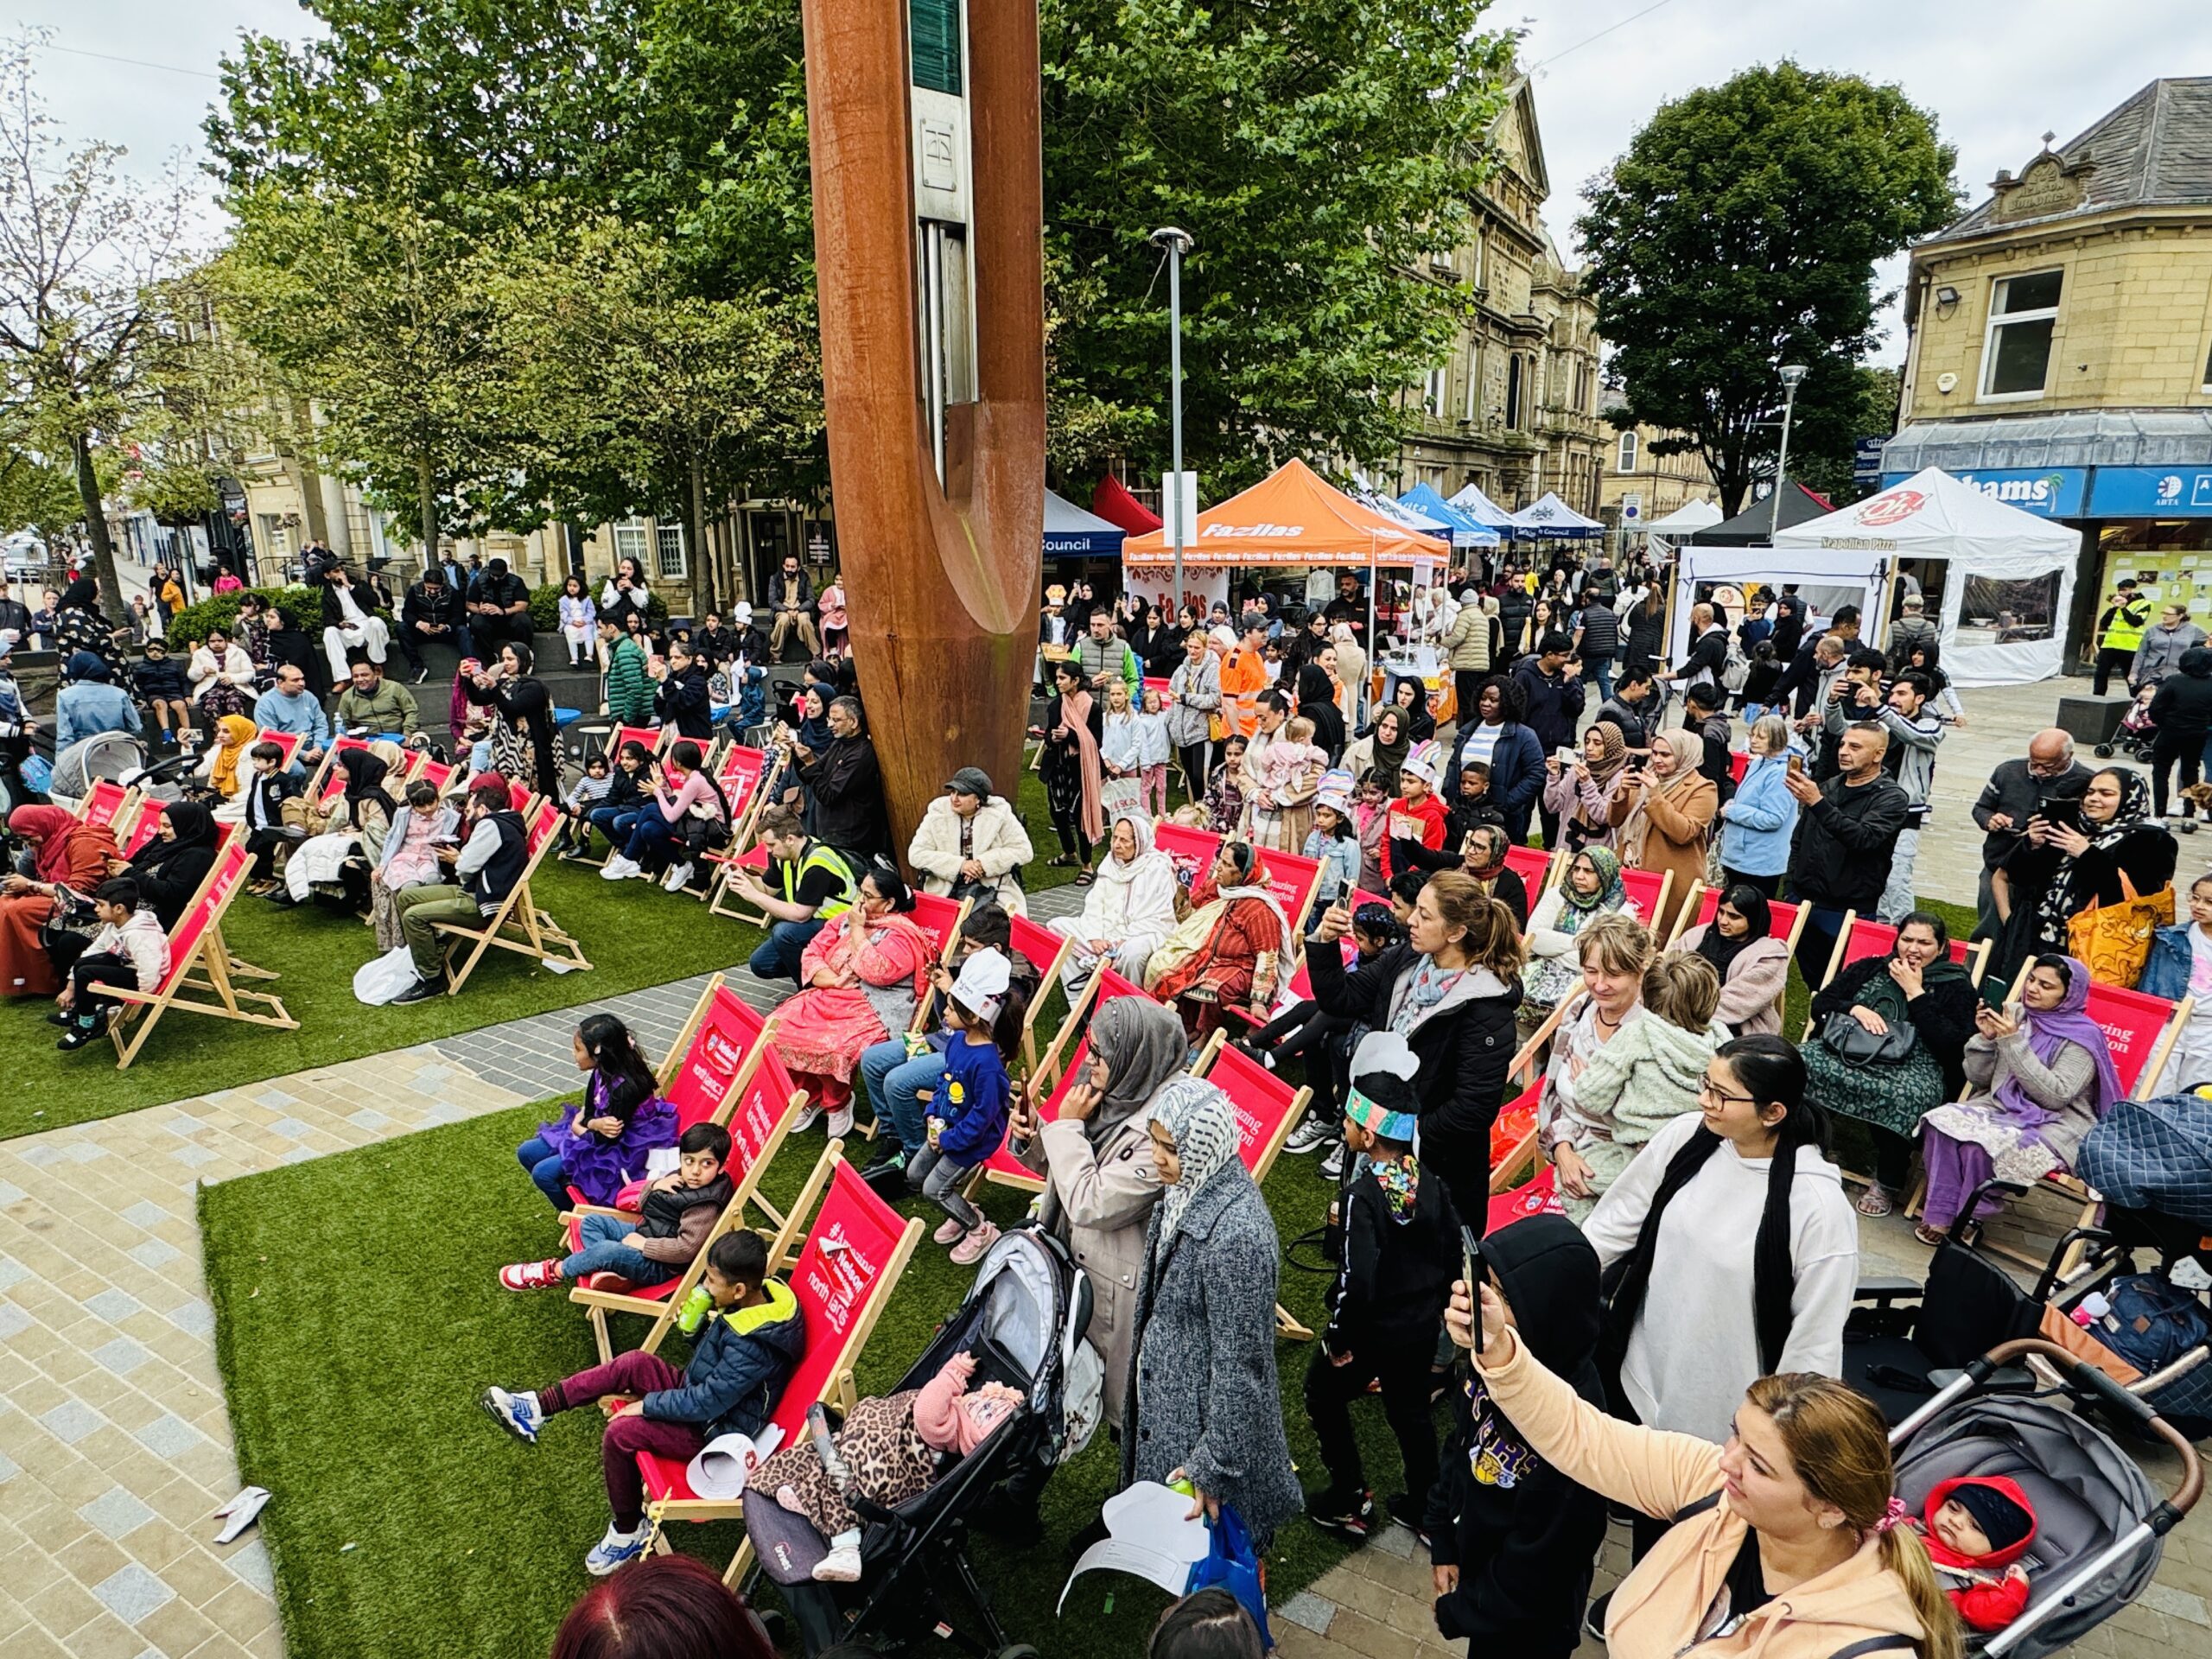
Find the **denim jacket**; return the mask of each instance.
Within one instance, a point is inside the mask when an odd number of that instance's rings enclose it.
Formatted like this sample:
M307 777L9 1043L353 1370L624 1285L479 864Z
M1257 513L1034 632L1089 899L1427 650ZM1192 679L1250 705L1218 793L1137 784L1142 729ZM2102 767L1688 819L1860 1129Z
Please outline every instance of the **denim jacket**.
M2150 954L2137 988L2146 994L2177 1001L2190 994L2194 951L2190 937L2194 923L2183 922L2155 930Z
M1792 838L1800 808L1786 787L1787 759L1786 755L1754 756L1739 786L1724 809L1721 856L1725 867L1745 874L1764 876L1778 875L1789 868Z

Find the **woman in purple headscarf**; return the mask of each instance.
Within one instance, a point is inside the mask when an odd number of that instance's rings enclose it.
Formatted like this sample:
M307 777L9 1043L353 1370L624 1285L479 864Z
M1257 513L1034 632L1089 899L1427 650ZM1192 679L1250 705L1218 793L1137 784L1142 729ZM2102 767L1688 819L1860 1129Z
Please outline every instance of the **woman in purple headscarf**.
M1961 1213L1976 1187L1990 1179L2029 1185L2054 1170L2069 1169L2082 1139L2123 1094L2107 1037L2084 1010L2092 980L2086 964L2070 957L2048 953L2034 958L2018 1004L1977 1011L1978 1034L1966 1045L1963 1069L1974 1096L1929 1112L1922 1122L1927 1189L1923 1222L1917 1230L1923 1243L1936 1243ZM1993 1199L1976 1212L1993 1215L2002 1204Z

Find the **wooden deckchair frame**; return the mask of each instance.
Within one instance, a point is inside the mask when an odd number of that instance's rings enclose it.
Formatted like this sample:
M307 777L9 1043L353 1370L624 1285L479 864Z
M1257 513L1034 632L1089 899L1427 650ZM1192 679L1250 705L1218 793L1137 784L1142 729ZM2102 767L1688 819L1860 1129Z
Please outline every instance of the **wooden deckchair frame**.
M1699 925L1698 917L1706 893L1715 890L1701 879L1692 882L1663 949L1671 951L1691 927ZM1789 960L1794 960L1796 950L1809 914L1810 906L1803 900L1775 901L1792 903L1795 913L1783 940L1786 959L1784 964L1784 986L1772 1001L1778 1025L1783 1014L1787 995L1787 971ZM1839 934L1840 941L1848 934Z
M1290 1130L1303 1119L1313 1093L1310 1085L1299 1087L1267 1141L1259 1148L1253 1161L1248 1167L1255 1185L1263 1184ZM1218 1028L1210 1037L1187 1074L1199 1079L1208 1078L1225 1044L1225 1033ZM1313 1340L1314 1332L1277 1302L1274 1310L1277 1338L1300 1342Z
M859 1400L854 1368L921 1239L925 1224L918 1217L907 1219L890 1256L847 1329L817 1400L848 1414ZM767 1270L772 1274L795 1266L804 1251L806 1236L799 1231L800 1222L809 1219L830 1186L836 1164L843 1160L843 1141L833 1138L826 1146L769 1248ZM698 1522L743 1518L742 1496L729 1499L671 1497L648 1501L645 1510L655 1553L672 1554L664 1524L675 1520ZM742 1541L725 1573L724 1581L734 1587L743 1579L754 1560L750 1537Z
M531 883L556 837L550 830L529 854L524 870L499 908L476 930L450 920L433 923L434 931L449 937L443 957L448 996L458 994L488 949L496 946L543 961L561 960L582 971L591 969L579 942L565 932L533 899ZM533 796L523 815L526 837L531 834L531 822L539 812L558 810ZM471 947L456 973L453 958L466 945ZM519 927L519 938L506 937L505 929Z
M71 815L80 823L90 823L89 813L94 796L104 788L115 791L118 798L108 821L111 827L125 820L143 802L144 797L136 785L125 785L111 779L97 779L92 780L85 795L79 799Z
M149 993L128 986L103 987L102 995L122 1004L111 1017L108 1032L118 1052L118 1070L130 1067L164 1014L174 1008L283 1030L300 1028L276 995L242 990L232 982L238 976L274 980L276 974L233 960L220 931L222 918L245 885L245 869L250 859L241 837L233 833L223 838L208 873L181 914L188 919L209 895L229 864L236 862L238 870L181 961L174 960L160 987Z
M762 770L744 810L732 827L728 848L722 853L708 852L703 857L715 867L714 875L699 896L713 913L743 921L752 925L766 925L765 912L748 915L737 910L728 896L739 860L750 850L757 837L759 818L771 794L771 787L781 772L778 750L772 747L763 752ZM720 746L709 764L718 785L723 781L718 766L728 748L749 746Z
M952 955L965 922L974 906L973 899L958 900L956 912L944 934L934 963L950 971ZM932 983L917 1001L916 1010L905 1032L908 1036L923 1037L929 1033L938 990ZM879 1135L882 1122L878 1103L871 1102L871 1119L865 1124L855 1123L855 1131L864 1139L872 1141ZM866 1092L856 1087L849 1106ZM949 903L953 902L944 895L926 895Z

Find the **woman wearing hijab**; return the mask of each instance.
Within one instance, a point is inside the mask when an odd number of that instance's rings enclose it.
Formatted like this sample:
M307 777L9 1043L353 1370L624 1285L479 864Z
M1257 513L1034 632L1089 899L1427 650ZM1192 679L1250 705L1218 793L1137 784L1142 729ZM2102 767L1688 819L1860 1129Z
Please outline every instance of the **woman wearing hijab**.
M1781 1006L1789 959L1786 942L1773 936L1771 912L1768 899L1757 887L1739 882L1724 891L1712 923L1691 926L1667 948L1671 951L1694 953L1713 966L1721 984L1716 1019L1728 1028L1729 1036L1780 1033ZM1834 1110L1833 1103L1816 1088L1815 1094Z
M1895 945L1888 957L1870 957L1845 965L1810 1003L1814 1039L1801 1046L1814 1093L1828 1111L1866 1124L1875 1148L1875 1177L1857 1204L1860 1214L1876 1217L1889 1214L1909 1182L1914 1137L1925 1114L1965 1092L1965 1049L1974 1034L1979 998L1966 969L1951 960L1946 924L1930 912L1914 912L1900 924ZM1839 1046L1855 1042L1855 1028L1878 1036L1895 1027L1911 1031L1911 1047L1901 1057L1872 1063L1847 1061Z
M1182 1071L1187 1047L1180 1023L1170 1010L1147 999L1122 995L1099 1006L1087 1029L1089 1052L1052 1120L1043 1119L1034 1087L1017 1102L1007 1146L1027 1166L1046 1179L1041 1224L1065 1243L1093 1287L1093 1312L1085 1335L1103 1362L1103 1408L1108 1424L1121 1427L1135 1333L1132 1306L1145 1262L1147 1224L1162 1191L1147 1127L1155 1098Z
M7 818L10 830L29 843L34 868L29 874L10 874L0 881L0 996L31 995L51 996L60 989L63 977L41 941L41 930L55 908L58 888L87 898L106 876L116 847L111 830L83 823L64 809L48 804L15 807Z
M91 576L80 576L68 585L57 606L55 631L56 650L66 657L82 652L97 655L112 671L120 663L115 626L100 611L97 583Z
M1621 859L1608 848L1590 846L1572 857L1563 878L1540 896L1524 929L1529 956L1522 978L1522 1019L1537 1025L1581 982L1581 966L1574 938L1597 916L1623 912L1636 916L1620 878Z
M1992 984L2008 985L2024 963L2034 957L2067 950L2069 922L2092 904L2113 905L2124 900L2123 876L2139 895L2153 894L2171 883L2177 860L2177 845L2171 833L2151 821L2151 790L2142 772L2108 767L2094 774L2080 799L2078 817L2032 816L2019 842L1993 877L1992 891L2005 925L1986 976ZM2045 810L2067 814L2062 802Z
M211 745L190 775L203 781L216 803L214 810L224 814L226 822L241 822L244 815L243 788L246 752L258 734L253 721L242 715L226 715L215 722Z
M1625 738L1620 728L1608 721L1594 724L1582 735L1582 760L1569 768L1554 754L1545 760L1547 779L1542 798L1547 810L1560 818L1561 842L1571 851L1592 845L1611 848L1616 844L1615 822L1611 815L1615 798L1624 791L1629 774Z
M111 871L132 877L139 883L142 902L153 909L165 930L173 931L213 865L219 828L209 810L197 802L172 803L165 807L155 837L122 866L120 861L111 861Z
M1096 880L1077 917L1052 918L1050 926L1075 943L1062 972L1062 982L1071 1003L1100 966L1110 963L1125 979L1141 983L1152 953L1177 926L1174 902L1178 885L1173 863L1154 847L1151 826L1141 812L1124 812L1115 818L1106 858L1100 861Z
M533 657L528 645L511 641L501 646L499 669L496 674L480 671L467 682L466 695L471 702L493 708L499 716L492 728L492 768L509 779L527 780L537 794L556 801L561 794L559 763L554 739L550 696L543 683L531 677Z
M2038 956L2025 978L2021 1001L2001 1009L1976 1007L1974 1036L1966 1044L1962 1068L1974 1097L1936 1109L1921 1120L1927 1187L1923 1221L1916 1231L1924 1243L1937 1243L1960 1214L1976 1187L1991 1179L2030 1185L2054 1170L2069 1170L2082 1139L2123 1094L2106 1036L2085 1009L2091 982L2089 969L2077 958L2053 953ZM2001 1209L2001 1200L1991 1199L1976 1212L1986 1217Z
M1106 832L1103 812L1103 765L1098 744L1103 732L1103 714L1083 681L1080 667L1071 658L1053 667L1057 691L1043 719L1045 738L1039 766L1052 823L1064 850L1046 862L1053 868L1078 868L1077 886L1092 882L1092 849Z
M1344 752L1343 765L1363 785L1371 775L1389 799L1398 795L1401 771L1412 746L1406 735L1406 722L1402 711L1387 703L1378 710L1368 734L1351 743Z
M1274 1305L1281 1246L1270 1213L1239 1155L1235 1109L1220 1088L1202 1080L1179 1076L1159 1090L1147 1126L1155 1166L1165 1190L1149 1220L1133 1313L1122 1449L1122 1483L1188 1481L1195 1493L1192 1516L1233 1506L1262 1552L1277 1528L1301 1510L1303 1496L1287 1447L1274 1351Z
M1692 887L1705 873L1707 838L1719 802L1714 783L1698 771L1705 754L1700 734L1679 728L1655 735L1649 760L1642 769L1630 771L1621 791L1614 797L1608 812L1618 831L1614 844L1624 868L1656 872L1672 871L1674 879L1661 914L1645 918L1658 938L1666 938Z
M1243 1007L1266 1013L1276 988L1288 978L1293 933L1257 850L1248 842L1226 841L1211 867L1195 881L1189 895L1190 914L1154 950L1145 971L1144 986L1170 1007L1183 1003L1184 1020L1194 1039L1204 1038L1223 1022L1224 1008Z
M1395 681L1390 692L1390 702L1384 706L1397 708L1407 723L1407 736L1410 743L1417 744L1433 738L1436 728L1435 720L1429 708L1427 687L1420 678L1408 675Z
M365 873L380 863L385 841L401 808L386 785L392 769L404 757L397 746L380 741L367 747L340 751L335 760L345 779L342 796L334 804L321 831L296 844L285 865L283 902L302 903L318 889L335 898L354 897L348 885L357 886L359 899L369 896L365 874L357 884L347 884L345 873L349 861Z
M1496 899L1511 912L1516 930L1524 930L1528 925L1529 905L1525 881L1506 861L1510 845L1501 825L1485 823L1478 824L1467 831L1462 869L1474 879L1486 895Z
M1300 667L1297 682L1298 714L1314 721L1314 744L1325 752L1333 766L1344 752L1345 737L1342 714L1336 699L1337 685L1323 659L1334 659L1325 641L1314 659Z

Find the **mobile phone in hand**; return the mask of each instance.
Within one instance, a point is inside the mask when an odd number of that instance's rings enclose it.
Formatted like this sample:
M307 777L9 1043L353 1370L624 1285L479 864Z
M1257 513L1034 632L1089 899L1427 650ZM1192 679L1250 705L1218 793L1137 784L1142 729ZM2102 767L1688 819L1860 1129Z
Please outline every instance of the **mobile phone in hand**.
M1481 1299L1483 1259L1480 1241L1472 1230L1462 1225L1462 1279L1467 1286L1471 1302L1471 1332L1473 1354L1478 1357L1483 1354L1484 1338Z

